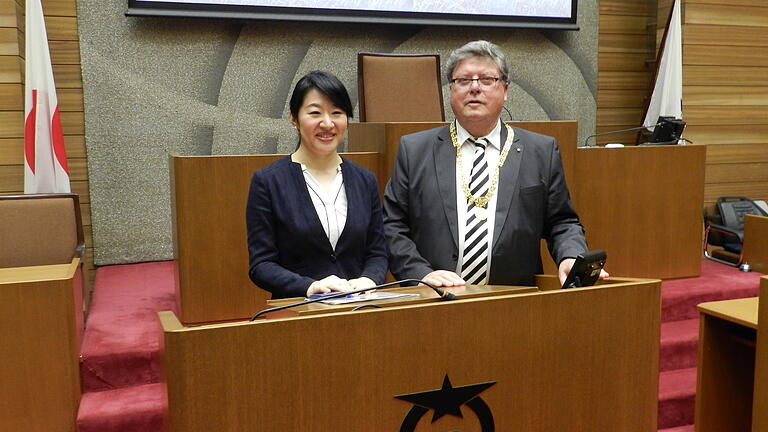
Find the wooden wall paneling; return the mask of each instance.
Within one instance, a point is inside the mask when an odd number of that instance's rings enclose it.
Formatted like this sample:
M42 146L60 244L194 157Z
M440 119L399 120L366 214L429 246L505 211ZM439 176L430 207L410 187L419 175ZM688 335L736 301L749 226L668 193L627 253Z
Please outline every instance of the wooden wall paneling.
M19 55L19 48L18 33L17 29L13 28L0 27L0 55Z
M689 1L686 2L685 17L684 15L685 24L704 24L738 26L768 27L768 9L763 1L761 5L751 6L745 6L735 5L723 0L715 4L701 4Z
M0 84L0 111L21 111L24 109L23 102L23 88L21 84L17 83L6 83L4 84Z
M23 138L0 138L0 165L6 165L23 164Z
M764 162L740 162L736 163L721 163L715 164L709 163L706 165L705 174L706 182L719 184L724 183L749 182L764 182L768 181L768 163Z
M642 107L622 108L614 108L612 107L607 109L599 108L597 112L600 119L600 126L617 126L630 125L641 126L640 119L642 115ZM617 127L613 129L622 129L622 127Z
M636 90L640 89L644 90L648 87L649 75L646 71L615 71L603 70L601 66L599 73L598 96L602 90L632 89Z
M22 68L19 56L15 55L0 55L0 83L22 83Z
M62 65L54 64L53 67L54 77L57 88L82 88L82 80L80 64L74 65Z
M62 124L62 128L65 135L84 135L85 131L84 123L85 121L84 116L84 112L80 111L81 112L60 112L60 116Z
M635 89L601 89L598 93L598 105L600 109L613 108L635 108L641 106L644 96Z
M53 64L62 65L80 65L79 45L79 41L49 41L49 47L51 54L51 60Z
M727 196L745 196L754 199L765 199L768 195L768 183L764 182L759 183L753 182L736 182L732 183L705 183L705 188L704 203L714 203L718 197Z
M88 180L79 181L75 180L70 182L72 192L80 195L80 201L81 205L84 204L90 204L89 185Z
M742 46L699 45L698 45L685 44L684 64L689 65L707 65L730 66L768 67L768 47Z
M606 14L601 14L600 19L600 33L613 34L625 34L646 35L647 16L618 15Z
M17 21L16 8L14 0L0 0L0 27L17 27Z
M647 11L646 2L640 1L612 0L601 0L599 6L599 12L601 16L606 15L614 15L647 16Z
M599 36L599 52L612 52L627 53L632 52L645 54L646 50L645 37L644 33L641 38L636 34L608 33L603 33L601 32Z
M598 61L600 71L620 71L624 72L628 71L633 72L642 72L646 70L645 62L646 60L646 54L637 52L622 53L608 52L600 52Z
M64 137L66 154L68 158L85 158L86 156L85 137L82 135L65 135Z
M23 175L23 170L21 165L0 165L0 193L8 194L9 193L20 193L23 189L24 182Z
M722 65L698 65L684 64L684 87L701 85L706 86L710 86L722 83L731 86L768 86L768 67L754 67ZM684 45L684 53L688 46Z
M17 111L0 111L0 138L6 138L23 137L23 129L24 113L22 109Z
M760 27L731 26L717 25L709 25L687 24L683 31L683 38L687 44L706 45L743 46L768 46L768 41L765 37L766 27Z
M636 138L636 132L622 132L598 137L594 138L599 146L611 143L618 143L626 145L635 143ZM612 126L602 126L597 128L597 133L613 131L617 129L621 129L620 127ZM594 145L594 141L590 140L590 145ZM626 128L631 127L627 125Z
M47 32L49 40L56 41L78 41L77 21L76 17L52 16L47 16L45 19Z
M598 85L596 127L598 133L634 127L639 124L644 99L650 77L647 65L648 55L648 26L652 20L651 1L625 2L617 0L600 1L600 20L598 58ZM621 133L596 138L591 144L603 145L607 143L634 143L634 133Z
M742 125L746 126L753 125L764 125L768 124L768 105L746 106L733 105L688 106L685 110L685 114L684 118L688 125ZM766 136L763 141L768 140Z
M725 4L737 6L765 6L765 0L727 0L727 3L723 0L685 0L686 4L713 4L720 5ZM663 0L668 1L670 0Z
M76 17L76 4L74 0L42 0L43 11L45 16L57 16Z
M707 155L707 163L736 163L746 160L756 162L768 162L768 150L765 144L709 144Z
M751 144L764 142L768 136L768 125L751 125L748 127L741 125L724 125L693 125L685 128L684 136L698 144ZM686 112L684 108L684 118Z
M768 106L768 86L739 86L719 85L712 83L713 85L705 86L693 85L685 86L683 92L683 99L688 110L692 107L702 105L702 106L713 105L717 106L742 105Z
M82 88L61 88L57 90L57 97L59 104L60 112L71 111L83 112L84 110L83 92Z

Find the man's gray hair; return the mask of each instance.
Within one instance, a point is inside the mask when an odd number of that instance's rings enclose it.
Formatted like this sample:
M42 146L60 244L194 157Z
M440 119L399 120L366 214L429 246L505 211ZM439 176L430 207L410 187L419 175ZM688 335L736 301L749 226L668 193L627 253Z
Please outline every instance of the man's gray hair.
M446 64L447 73L446 75L449 82L453 77L453 73L457 65L462 61L470 58L477 57L488 58L496 64L501 74L501 78L505 81L509 81L509 70L504 53L498 46L490 42L483 40L479 40L470 42L452 52Z

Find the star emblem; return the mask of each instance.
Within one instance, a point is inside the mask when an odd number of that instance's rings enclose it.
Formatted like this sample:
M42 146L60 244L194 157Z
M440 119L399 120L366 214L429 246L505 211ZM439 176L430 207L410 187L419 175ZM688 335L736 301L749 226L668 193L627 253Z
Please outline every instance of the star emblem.
M453 387L447 374L445 374L441 389L395 396L394 397L434 411L432 421L433 423L445 415L451 415L459 418L463 418L460 407L475 398L482 392L496 383L490 382L457 387Z

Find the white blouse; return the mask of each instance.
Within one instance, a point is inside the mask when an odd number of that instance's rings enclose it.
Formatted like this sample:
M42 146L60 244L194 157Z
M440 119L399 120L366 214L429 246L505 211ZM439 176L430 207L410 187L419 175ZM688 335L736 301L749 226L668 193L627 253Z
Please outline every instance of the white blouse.
M343 176L341 170L341 166L338 167L336 175L329 190L324 189L309 171L305 165L301 164L302 170L308 190L319 219L333 249L335 250L338 240L344 228L347 215L347 198L343 182Z

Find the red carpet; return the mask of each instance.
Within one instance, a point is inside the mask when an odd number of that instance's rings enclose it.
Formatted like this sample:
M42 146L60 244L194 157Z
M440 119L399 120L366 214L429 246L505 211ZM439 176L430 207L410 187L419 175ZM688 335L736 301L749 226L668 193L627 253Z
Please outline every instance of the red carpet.
M94 294L82 345L81 360L81 378L83 395L78 415L78 427L81 432L160 431L167 402L164 393L164 388L160 383L160 357L162 342L162 331L156 313L162 310L172 310L177 312L173 278L176 262L152 262L139 264L101 267L97 271L94 283Z
M163 431L167 402L164 385L160 384L160 361L162 335L156 312L163 310L176 310L173 280L175 262L156 262L139 264L103 267L98 269L94 286L94 297L84 336L81 364L83 396L78 416L79 432L148 432ZM756 296L761 274L740 272L735 268L704 260L700 277L662 282L662 315L659 396L659 432L693 432L695 397L698 326L697 304L706 301Z
M695 305L704 302L757 296L758 292L760 273L743 273L736 268L702 259L700 277L665 281L662 284L662 321L661 332L658 428L666 432L681 432L693 429L695 403L698 330L698 312Z

